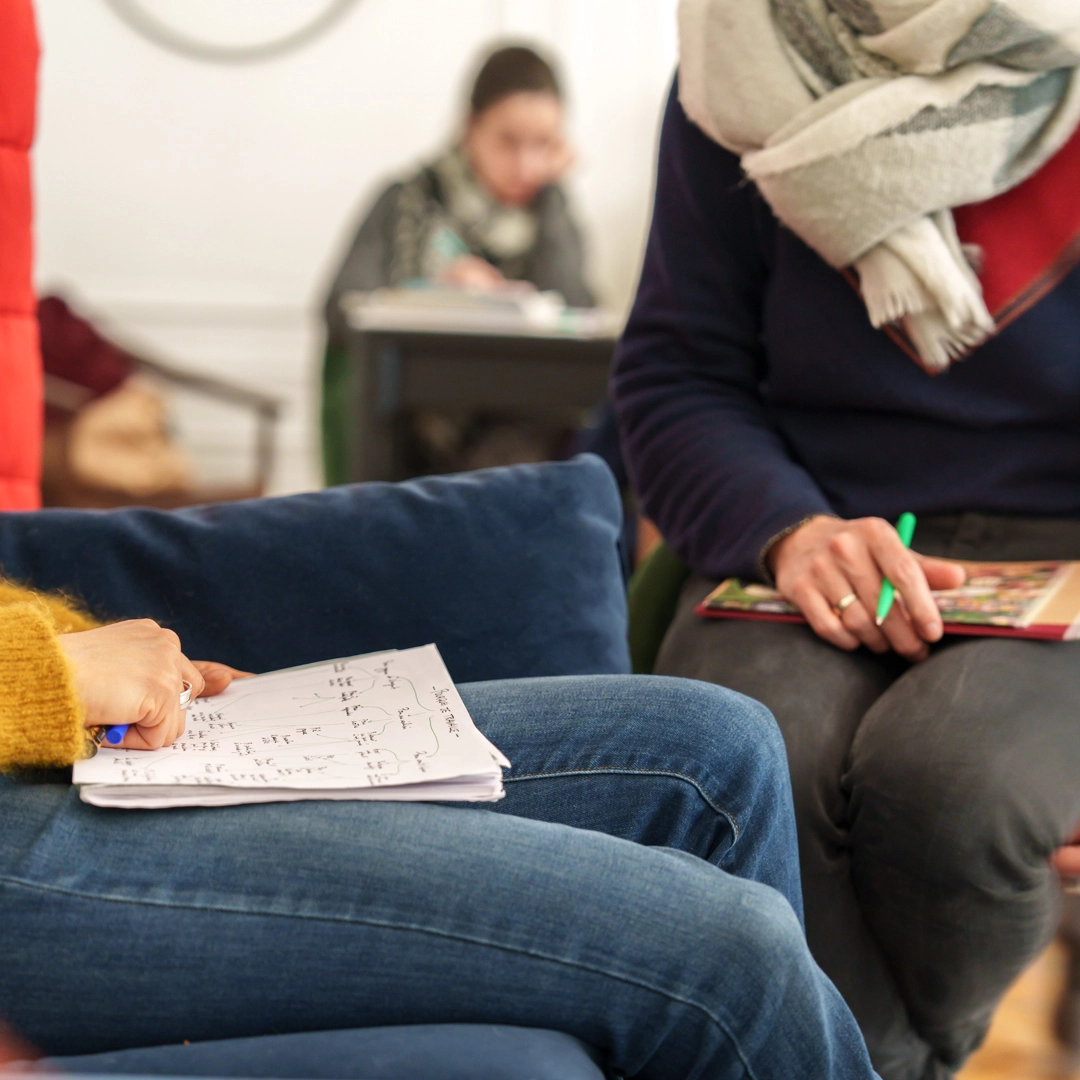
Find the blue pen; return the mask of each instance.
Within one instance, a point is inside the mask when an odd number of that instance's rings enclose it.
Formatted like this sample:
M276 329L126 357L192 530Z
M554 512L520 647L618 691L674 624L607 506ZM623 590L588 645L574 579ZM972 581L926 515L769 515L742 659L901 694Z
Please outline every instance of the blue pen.
M131 725L124 724L104 727L102 735L95 740L99 746L103 738L104 742L112 746L119 746ZM184 689L181 694L179 703L182 710L189 706L192 694L192 684L184 679L183 685Z
M125 724L123 725L116 725L108 727L105 732L104 741L110 745L117 746L121 743L128 730L130 725Z

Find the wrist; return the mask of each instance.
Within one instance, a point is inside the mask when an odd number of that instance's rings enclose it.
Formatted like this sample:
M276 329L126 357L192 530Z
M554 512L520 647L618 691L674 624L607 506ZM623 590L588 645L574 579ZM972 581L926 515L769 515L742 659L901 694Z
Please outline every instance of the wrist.
M768 572L775 583L782 561L786 554L804 540L808 534L829 523L834 523L840 519L831 514L814 514L801 520L773 537L766 546L759 561Z
M93 711L88 707L87 698L83 684L83 673L80 654L81 636L77 633L59 635L57 640L60 651L66 662L73 693L81 708L83 728L92 731L100 726L100 720L93 715Z
M75 692L74 675L48 612L41 603L31 601L5 607L0 618L0 769L12 766L57 766L68 765L84 755L83 710Z

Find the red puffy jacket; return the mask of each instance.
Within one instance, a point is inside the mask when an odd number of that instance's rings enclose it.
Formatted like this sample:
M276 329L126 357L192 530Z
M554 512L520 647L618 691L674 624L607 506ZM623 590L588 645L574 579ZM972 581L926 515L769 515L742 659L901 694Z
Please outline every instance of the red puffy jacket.
M43 415L42 376L35 303L32 287L31 195L29 151L34 132L38 43L30 0L0 0L0 510L36 508L40 503L40 468Z

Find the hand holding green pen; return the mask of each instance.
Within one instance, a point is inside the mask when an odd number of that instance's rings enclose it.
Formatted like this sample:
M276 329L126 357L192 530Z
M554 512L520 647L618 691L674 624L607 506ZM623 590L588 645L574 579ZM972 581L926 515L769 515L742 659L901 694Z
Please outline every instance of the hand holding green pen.
M847 519L819 514L795 529L771 548L768 563L781 593L799 608L816 633L826 641L848 651L864 646L878 655L893 650L913 663L928 656L928 646L941 638L943 626L932 590L957 588L964 580L964 572L958 564L918 554L907 548L893 525L878 517ZM904 618L885 617L882 625L875 625L875 615L885 577L904 599Z
M891 609L895 598L895 588L888 578L884 578L878 601L875 618L875 625L879 627L883 624ZM900 517L896 526L899 537L905 548L910 548L916 525L916 516L910 512L903 512Z

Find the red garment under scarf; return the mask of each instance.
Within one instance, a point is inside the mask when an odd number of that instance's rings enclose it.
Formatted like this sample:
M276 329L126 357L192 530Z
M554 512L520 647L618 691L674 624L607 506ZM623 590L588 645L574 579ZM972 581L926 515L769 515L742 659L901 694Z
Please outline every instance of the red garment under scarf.
M979 245L985 255L979 275L988 308L1000 331L1044 297L1080 263L1080 129L1062 149L1034 175L1016 187L988 201L955 209L954 215L961 242Z
M1053 290L1080 262L1080 128L1067 144L1032 177L1001 195L981 203L958 207L953 212L961 243L978 245L983 255L978 274L986 304L999 332ZM892 323L882 329L912 360L929 372L912 342L900 326ZM851 267L843 274L858 292L858 276Z

